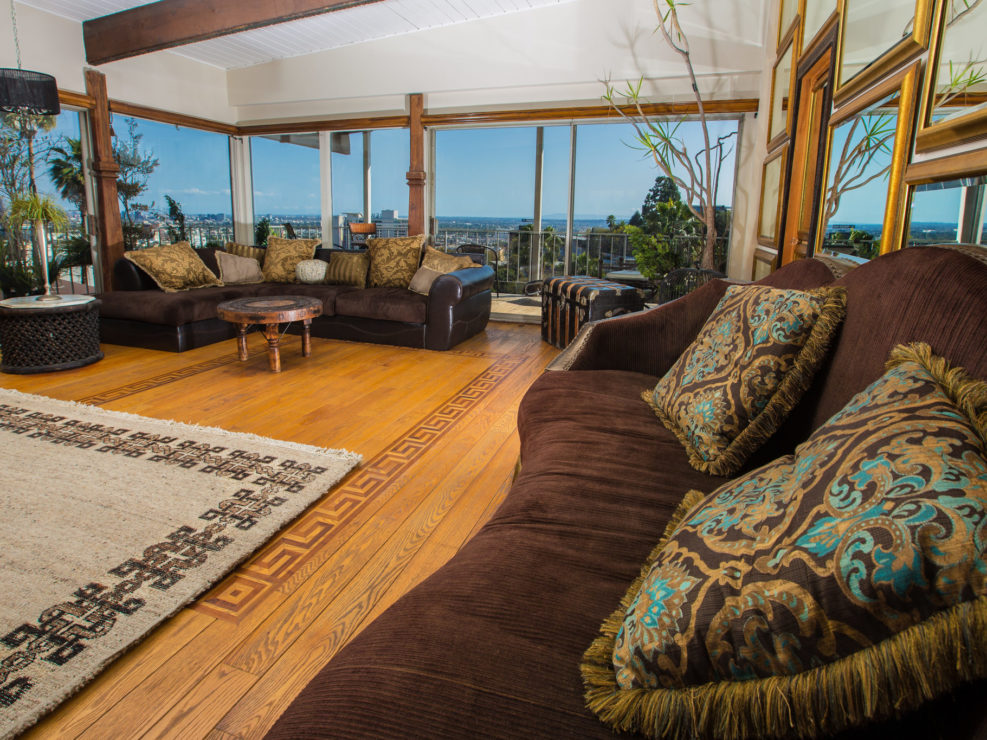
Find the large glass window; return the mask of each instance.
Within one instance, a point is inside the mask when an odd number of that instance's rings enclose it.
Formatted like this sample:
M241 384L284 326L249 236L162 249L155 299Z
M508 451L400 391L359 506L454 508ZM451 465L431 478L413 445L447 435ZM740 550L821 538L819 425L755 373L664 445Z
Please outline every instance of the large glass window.
M255 244L265 246L268 234L284 238L321 238L321 204L319 134L307 133L252 137L251 148L254 216L255 226Z
M118 184L125 248L133 249L184 240L196 247L221 245L232 238L232 214L230 180L229 143L226 135L130 117L114 116L112 122L114 134L114 153L120 169Z
M43 264L47 263L49 281L56 292L68 291L89 292L93 288L89 191L84 162L83 129L78 111L63 109L59 116L43 116L4 114L0 128L0 288L6 296L40 292L44 289ZM43 243L33 224L23 218L24 206L33 198L47 199L52 218L45 222Z

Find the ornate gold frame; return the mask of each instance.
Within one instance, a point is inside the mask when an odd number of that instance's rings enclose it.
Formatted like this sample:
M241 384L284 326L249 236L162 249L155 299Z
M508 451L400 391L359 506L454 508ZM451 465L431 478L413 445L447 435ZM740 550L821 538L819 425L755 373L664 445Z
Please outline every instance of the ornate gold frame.
M935 19L930 46L929 62L923 91L915 149L918 152L932 151L981 139L987 138L987 107L982 107L965 114L946 119L935 123L930 122L936 94L936 80L946 28L946 0L935 0Z
M850 105L845 106L834 113L829 122L826 147L827 154L822 180L824 189L829 181L830 153L832 148L833 132L840 124L897 92L898 104L898 116L892 153L887 195L884 213L879 253L884 254L901 248L907 223L909 187L905 183L904 174L909 161L915 127L916 96L918 91L922 66L921 61L917 60L866 92ZM823 238L824 226L822 222L826 197L821 197L816 218L818 223L813 251L819 249Z
M848 79L842 79L843 71L844 45L850 4L856 0L840 0L840 35L836 65L836 76L834 94L834 104L837 108L856 95L928 48L933 14L933 4L940 0L917 0L912 32L910 36L904 37L881 55Z

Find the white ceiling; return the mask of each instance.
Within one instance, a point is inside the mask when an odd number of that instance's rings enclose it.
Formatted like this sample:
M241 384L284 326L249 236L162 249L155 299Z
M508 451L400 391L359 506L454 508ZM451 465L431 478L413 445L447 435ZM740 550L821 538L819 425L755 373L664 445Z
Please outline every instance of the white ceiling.
M568 3L576 0L381 0L383 1L211 39L156 53L173 53L224 69L236 69L353 44L548 6ZM150 3L137 0L17 0L23 4L79 22Z

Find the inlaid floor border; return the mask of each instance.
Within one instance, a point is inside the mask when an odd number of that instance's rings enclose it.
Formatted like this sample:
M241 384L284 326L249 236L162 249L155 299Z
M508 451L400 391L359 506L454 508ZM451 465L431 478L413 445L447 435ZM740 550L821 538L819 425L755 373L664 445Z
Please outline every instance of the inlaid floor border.
M328 495L243 565L190 607L194 611L227 621L238 622L262 601L262 597L296 574L332 540L342 525L348 522L419 460L430 447L449 432L475 407L530 358L516 356L502 356L468 382L458 391L441 403L372 459L355 470Z

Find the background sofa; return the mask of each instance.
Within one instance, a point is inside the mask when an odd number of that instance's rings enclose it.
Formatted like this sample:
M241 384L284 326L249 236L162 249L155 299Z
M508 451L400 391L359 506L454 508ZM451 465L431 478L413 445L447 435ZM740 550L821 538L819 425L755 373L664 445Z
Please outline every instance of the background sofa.
M697 471L688 464L682 444L658 422L639 394L656 383L688 345L729 286L717 279L683 298L652 310L591 324L526 393L518 413L522 467L514 485L494 516L448 563L386 611L337 654L293 702L270 732L269 738L618 737L585 708L580 665L584 653L657 542L673 510L690 488L708 492L726 481ZM817 259L794 262L760 282L777 287L810 288L833 282L847 289L847 315L828 358L794 412L745 470L788 452L882 373L890 349L900 343L920 340L976 377L987 378L984 318L987 314L987 270L983 249L911 248L872 260L836 280L827 265ZM844 738L970 738L987 736L987 682L979 680L904 717L843 734Z
M101 295L100 332L102 342L153 349L180 352L237 336L236 325L217 318L216 307L220 302L236 298L263 295L299 295L319 298L323 303L323 314L312 321L311 334L317 337L446 350L484 329L490 317L493 270L488 266L464 269L440 276L433 284L428 297L403 288L386 287L360 288L348 285L266 283L199 288L173 293L163 292L145 272L128 260L120 258L114 266L113 281L115 290ZM219 274L212 249L197 249L199 255L215 274ZM336 250L317 249L315 258L329 261Z

